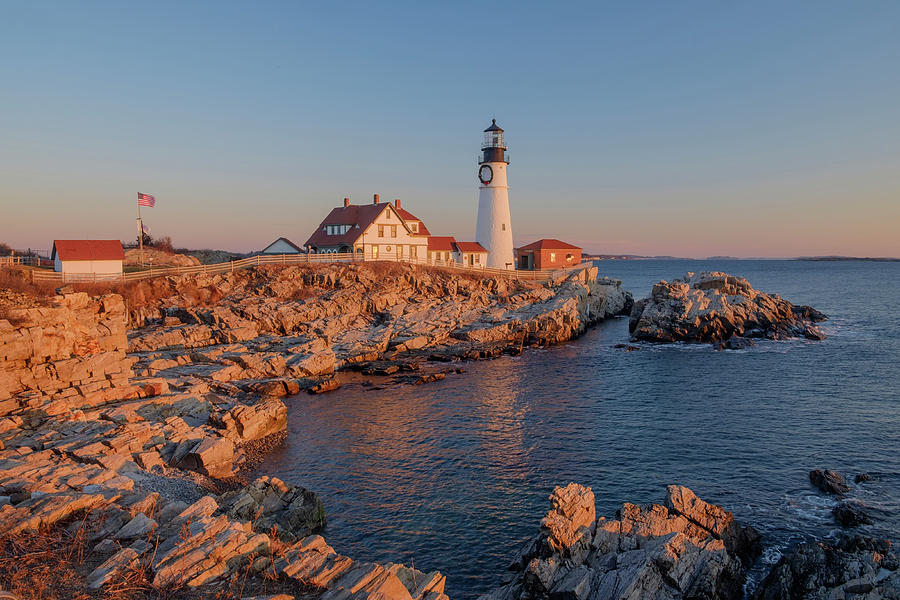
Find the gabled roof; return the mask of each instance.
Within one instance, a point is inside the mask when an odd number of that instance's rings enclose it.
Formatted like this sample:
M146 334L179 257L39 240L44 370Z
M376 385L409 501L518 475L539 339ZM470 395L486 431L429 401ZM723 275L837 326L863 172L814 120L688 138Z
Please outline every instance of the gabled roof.
M454 242L459 252L468 253L488 253L488 251L484 248L477 242Z
M303 250L295 244L288 239L284 237L279 237L263 249L262 252L264 252L274 245L280 241L282 241L286 243L293 248L298 252L303 252Z
M395 208L395 210L404 221L414 221L419 223L418 232L412 232L412 235L429 236L430 232L422 221L417 217L402 208Z
M379 204L351 205L334 208L319 225L307 241L305 246L320 246L353 245L362 234L378 217L385 210L393 207L388 203ZM328 235L324 230L325 225L350 225L351 229L342 235Z
M556 239L542 239L530 244L518 248L519 251L526 250L572 250L570 249L581 250L581 248Z
M55 259L57 254L62 261L105 260L124 260L124 252L120 240L54 240L50 259Z
M453 246L456 240L451 236L430 236L428 239L428 251L454 251Z

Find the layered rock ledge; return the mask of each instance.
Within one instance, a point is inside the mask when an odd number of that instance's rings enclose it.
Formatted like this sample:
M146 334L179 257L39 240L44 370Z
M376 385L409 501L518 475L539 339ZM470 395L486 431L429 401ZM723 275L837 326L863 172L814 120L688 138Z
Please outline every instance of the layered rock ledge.
M630 314L629 329L634 339L655 342L694 342L709 343L728 342L725 347L735 348L752 344L751 338L783 339L793 337L822 340L825 336L815 324L826 319L824 314L808 306L797 306L775 295L755 290L746 279L719 272L706 272L698 274L689 273L684 277L671 282L661 281L654 286L650 297L635 302Z
M742 599L747 567L760 551L760 536L753 528L738 525L730 512L700 499L690 490L681 486L668 486L665 505L640 506L625 502L615 519L596 518L593 491L589 488L573 483L555 489L550 497L551 509L541 522L540 533L526 545L510 567L512 574L510 582L483 596L479 600L501 600L674 599L689 598Z

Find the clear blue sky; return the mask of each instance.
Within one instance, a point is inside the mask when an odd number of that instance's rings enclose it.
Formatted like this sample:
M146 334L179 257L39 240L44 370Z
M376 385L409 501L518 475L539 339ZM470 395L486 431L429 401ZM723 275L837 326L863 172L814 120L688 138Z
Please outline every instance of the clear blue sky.
M156 194L158 206L143 213L153 235L171 235L176 245L252 251L283 235L302 244L323 215L349 194L356 203L398 197L436 233L473 239L477 188L475 161L483 130L495 116L508 133L513 229L517 243L555 236L600 252L687 255L788 256L806 254L900 255L900 1L847 2L446 3L154 2L4 2L0 19L0 239L17 247L48 248L52 238L132 238L137 191Z

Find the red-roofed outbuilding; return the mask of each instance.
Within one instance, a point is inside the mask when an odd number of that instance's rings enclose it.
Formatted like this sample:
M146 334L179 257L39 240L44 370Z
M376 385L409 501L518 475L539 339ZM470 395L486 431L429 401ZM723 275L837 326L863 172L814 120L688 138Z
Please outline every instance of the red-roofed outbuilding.
M54 240L51 252L51 258L54 262L54 271L70 274L88 274L102 276L121 275L123 271L124 252L120 240Z
M548 239L539 240L516 249L516 263L518 269L527 270L536 270L557 269L580 265L582 258L582 248L556 239Z

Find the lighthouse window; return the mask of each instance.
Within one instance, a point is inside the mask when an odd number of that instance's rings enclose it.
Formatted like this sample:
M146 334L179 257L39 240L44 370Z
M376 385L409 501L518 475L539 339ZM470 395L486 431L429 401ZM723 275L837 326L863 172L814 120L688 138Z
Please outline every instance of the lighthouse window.
M501 226L503 231L507 230L506 229L506 225L504 222Z

